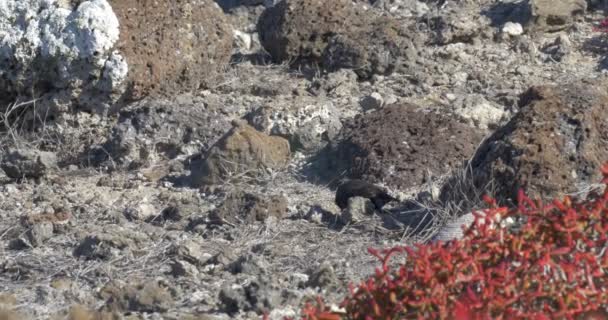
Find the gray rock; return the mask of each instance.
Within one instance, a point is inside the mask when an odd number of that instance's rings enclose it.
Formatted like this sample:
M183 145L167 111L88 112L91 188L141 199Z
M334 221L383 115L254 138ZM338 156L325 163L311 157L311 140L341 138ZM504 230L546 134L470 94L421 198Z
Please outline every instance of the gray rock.
M461 239L463 236L463 227L466 228L470 227L474 221L475 217L472 213L468 213L448 222L443 226L440 229L434 237L432 241L447 241Z
M254 311L260 313L266 312L280 305L282 301L281 290L272 287L271 282L263 277L258 276L244 285L236 284L227 284L222 287L219 294L219 299L224 311L230 314L234 314L238 312Z
M177 244L172 247L170 251L173 255L175 255L181 259L191 263L195 265L202 265L206 263L212 256L204 251L201 245L197 242L193 240L187 240L187 241Z
M142 200L134 206L125 208L124 213L125 217L130 220L146 220L151 219L157 216L161 213L154 205L150 203L146 200Z
M369 216L374 214L376 208L370 199L361 197L352 197L348 199L348 207L344 210L342 212L340 216L340 221L345 224L355 223L369 218Z
M169 263L171 269L170 274L175 277L196 277L200 273L195 265L183 260L174 260Z
M104 232L97 233L92 235L85 236L74 250L73 255L79 258L83 258L87 260L106 260L122 254L131 249L137 249L140 243L146 239L141 233L131 231L120 228L112 227L114 228L104 228Z
M40 178L52 171L57 169L57 157L55 153L51 152L40 151L29 149L15 149L9 150L8 154L2 160L0 167L3 169L7 176L13 179L34 178Z
M283 106L265 106L257 109L246 116L249 123L258 130L268 134L282 136L289 140L292 149L310 153L318 151L327 145L327 143L337 136L342 126L337 110L331 102L321 103L304 99L300 99L288 102Z
M545 46L541 51L546 54L550 57L549 59L554 61L561 62L572 50L572 45L570 40L567 34L562 33L551 43Z
M287 213L287 200L285 196L281 195L265 195L237 190L228 195L220 207L210 213L211 220L221 223L237 224L246 223L252 223L256 221L264 221L271 217L280 219Z
M50 239L53 235L53 223L39 223L32 225L26 234L30 244L34 247L38 247L42 245L46 240Z
M338 287L340 282L337 277L333 267L328 263L322 263L318 268L310 273L309 280L307 283L307 286L315 288L330 289L334 289Z
M509 114L500 106L494 103L488 101L481 95L477 95L472 95L460 96L453 104L454 106L454 112L461 116L466 121L471 125L483 130L494 129L504 122L508 121Z
M486 36L486 30L491 30L489 18L482 15L472 15L466 10L459 10L449 14L441 15L437 23L439 27L438 32L438 42L443 45L455 43L471 43L480 39Z
M125 107L120 111L117 124L113 127L106 143L95 150L92 162L98 165L105 163L114 164L120 167L135 167L152 164L162 160L174 159L180 156L189 156L195 150L201 147L208 148L219 139L230 126L229 119L214 110L210 110L202 99L185 94L171 100L156 98L148 98Z

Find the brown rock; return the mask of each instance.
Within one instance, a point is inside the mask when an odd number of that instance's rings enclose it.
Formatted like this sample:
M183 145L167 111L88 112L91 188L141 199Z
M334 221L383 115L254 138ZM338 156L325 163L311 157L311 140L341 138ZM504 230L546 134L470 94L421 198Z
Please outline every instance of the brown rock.
M174 305L174 298L175 290L165 281L160 280L158 281L149 281L140 283L136 285L130 285L120 286L115 283L110 283L101 289L100 296L108 302L106 307L111 310L128 311L153 312L164 312Z
M531 0L529 4L532 17L532 21L535 25L534 28L539 30L548 31L559 31L571 25L575 17L583 15L587 8L587 0Z
M59 224L64 224L68 223L71 218L71 214L65 210L58 210L51 213L46 213L34 214L34 213L26 215L21 218L21 223L23 226L30 227L37 224L46 223L50 223L54 225Z
M413 43L408 38L415 33L407 33L395 19L385 16L381 16L354 4L349 0L320 1L316 0L285 0L266 10L260 18L258 26L261 43L276 61L304 61L319 65L331 71L343 68L353 69L361 78L367 78L375 74L388 74L403 62L411 62L416 53Z
M67 317L62 318L64 319L71 320L110 320L119 319L119 316L115 314L109 312L92 310L82 305L74 305L70 307ZM59 320L59 318L56 319Z
M374 183L383 182L391 188L404 189L426 183L429 177L428 172L437 177L446 174L470 157L483 137L481 132L458 121L456 117L430 111L419 110L414 104L393 104L374 112L357 116L344 124L341 142L333 145L330 157L330 173L346 173L349 178L365 180Z
M28 319L26 318L25 318L13 311L12 310L1 307L0 308L0 320L19 320Z
M226 222L231 224L246 223L252 223L256 221L264 221L270 217L275 217L279 219L283 217L287 211L287 199L281 195L262 195L238 190L228 195L220 207L211 213L211 218L221 223Z
M121 31L117 48L126 58L129 68L128 78L130 87L129 98L138 99L151 94L170 94L180 92L194 91L203 86L214 83L219 71L229 63L232 47L232 34L224 13L212 0L177 0L155 1L123 0L109 0L119 20Z
M196 186L215 184L242 175L251 177L256 175L266 168L275 169L281 169L286 166L290 158L290 149L289 142L285 139L280 137L267 135L242 122L233 122L234 127L209 150L205 159L194 164L191 169L192 173L192 184Z
M577 83L557 86L545 86L533 87L521 96L520 104L521 109L507 124L496 131L479 149L471 162L475 185L482 189L491 183L495 185L494 195L503 203L516 200L518 189L523 188L529 196L550 198L576 191L582 186L600 181L600 165L608 159L608 126L604 118L608 110L608 97L601 86L595 86L590 83Z

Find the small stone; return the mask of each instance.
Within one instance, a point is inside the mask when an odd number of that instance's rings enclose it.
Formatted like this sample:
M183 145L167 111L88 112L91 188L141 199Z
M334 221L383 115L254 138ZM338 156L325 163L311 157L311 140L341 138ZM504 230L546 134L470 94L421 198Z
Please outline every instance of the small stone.
M11 150L3 160L0 166L4 171L8 177L16 180L26 178L40 178L52 170L57 169L57 157L55 153L35 150Z
M469 76L468 73L464 72L465 71L461 71L453 74L453 81L456 83L466 83L468 79Z
M379 93L375 92L370 95L363 97L359 102L364 111L381 108L384 103L383 97L379 94Z
M198 275L199 273L198 269L192 264L186 261L180 260L175 260L170 263L171 271L171 275L175 277L181 277L185 276L190 277L194 277Z
M364 220L369 216L374 214L375 210L375 206L370 199L361 197L352 197L348 199L348 207L341 213L340 217L340 221L345 224L354 223Z
M251 48L252 43L252 39L251 35L244 32L238 30L234 30L233 33L233 37L236 47L237 47L246 52L250 50Z
M463 231L462 227L469 227L473 223L475 218L472 213L468 213L451 221L448 221L444 226L440 228L439 232L434 236L433 241L448 241L463 238Z
M276 309L272 310L268 316L268 319L271 320L293 319L294 319L298 316L298 312L292 308L290 307L286 307L288 308L280 309Z
M256 221L266 221L268 218L273 217L280 219L286 214L288 201L286 197L282 195L264 195L256 193L246 192L242 190L236 190L228 195L220 207L210 213L210 218L218 223L238 224L241 223L252 223Z
M146 220L158 216L159 212L152 204L148 203L140 203L138 206L125 209L124 214L127 219L132 220Z
M527 66L521 65L516 68L516 73L523 76L528 75L531 73L531 69Z
M523 28L521 24L512 22L506 22L502 29L502 32L507 34L511 36L518 36L522 34L523 34Z
M393 95L394 94L389 94L386 98L383 104L383 106L393 104L398 102L398 100L397 96Z
M558 37L555 40L555 44L560 46L565 49L570 49L572 46L572 44L569 37L566 33L560 33Z
M324 262L315 270L310 274L310 279L307 284L309 287L316 288L331 288L337 286L339 283L338 279L336 275L333 267L328 263Z
M303 287L308 283L310 277L309 276L309 275L303 273L299 273L295 272L297 273L291 273L290 276L290 282L291 282L298 287L302 288Z
M508 113L499 106L487 100L482 95L468 95L454 103L454 111L458 114L472 125L483 130L495 128L508 118Z
M172 253L180 258L189 262L196 265L201 265L203 264L212 257L209 253L204 252L200 244L192 240L189 240L176 245L171 249Z
M27 237L30 243L33 247L37 247L42 245L45 241L51 238L53 234L53 223L40 223L34 225L29 229L27 233Z

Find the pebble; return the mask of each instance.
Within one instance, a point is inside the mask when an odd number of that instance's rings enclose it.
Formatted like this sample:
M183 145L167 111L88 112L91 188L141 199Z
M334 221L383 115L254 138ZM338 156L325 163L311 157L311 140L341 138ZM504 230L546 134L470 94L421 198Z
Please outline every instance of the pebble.
M359 102L360 105L365 111L380 108L384 104L384 100L382 96L379 93L375 92L370 95L363 97Z
M502 29L502 32L512 36L518 36L522 34L523 34L523 28L521 24L512 22L506 22Z

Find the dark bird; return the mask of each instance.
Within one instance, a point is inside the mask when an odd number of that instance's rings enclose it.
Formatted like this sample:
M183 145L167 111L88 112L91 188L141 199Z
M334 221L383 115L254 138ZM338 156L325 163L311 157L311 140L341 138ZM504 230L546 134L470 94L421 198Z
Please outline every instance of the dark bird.
M352 197L362 197L370 199L373 202L377 209L381 210L384 205L389 202L398 200L388 194L387 190L383 188L362 180L355 179L349 180L343 183L337 188L335 200L336 203L342 210L348 206L348 199Z

